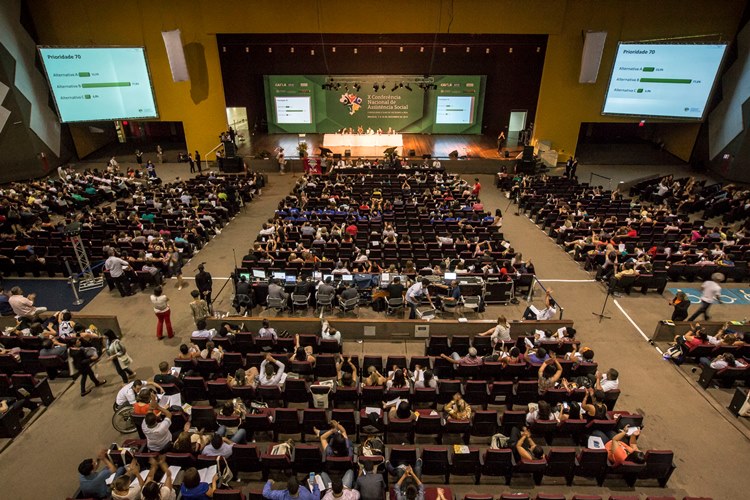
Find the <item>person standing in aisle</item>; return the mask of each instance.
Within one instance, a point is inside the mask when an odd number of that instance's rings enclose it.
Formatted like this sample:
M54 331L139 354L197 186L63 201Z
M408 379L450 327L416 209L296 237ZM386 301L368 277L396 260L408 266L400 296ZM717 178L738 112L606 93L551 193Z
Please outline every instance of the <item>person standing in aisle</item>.
M204 263L201 263L198 267L198 272L195 277L196 286L201 296L206 302L210 311L212 304L211 298L212 288L212 279L211 274L205 271Z
M104 264L104 269L110 273L110 275L122 297L133 295L128 277L125 274L125 269L129 268L129 263L126 261L116 256L114 250L110 250L109 255Z
M160 145L157 145L156 149L157 155L158 163L164 163L163 152L163 151Z
M143 153L138 149L136 149L135 153L136 161L139 167L142 167L143 159Z
M162 286L156 286L150 298L157 318L157 340L163 340L163 328L165 324L166 326L168 338L173 339L174 335L171 323L171 311L168 303L170 298L163 294Z
M688 319L688 321L693 321L702 314L707 322L709 321L708 310L712 304L721 302L721 288L715 280L719 279L718 273L714 273L709 280L704 281L701 287L702 293L700 299L700 306Z

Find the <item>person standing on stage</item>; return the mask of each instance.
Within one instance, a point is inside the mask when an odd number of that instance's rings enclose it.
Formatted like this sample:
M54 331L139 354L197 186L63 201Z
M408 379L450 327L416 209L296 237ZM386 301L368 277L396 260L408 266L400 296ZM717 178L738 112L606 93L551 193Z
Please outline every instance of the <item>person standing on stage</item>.
M194 161L191 153L188 153L188 161L190 168L190 173L194 173L196 172L195 163Z
M276 159L278 163L280 175L284 175L285 164L286 162L284 153L284 149L282 147L278 147L277 152Z
M201 297L205 300L210 310L212 303L211 299L212 289L212 279L211 274L205 271L204 263L198 266L198 272L195 277L196 286L199 292Z
M566 163L565 170L565 177L571 178L571 174L573 166L574 161L573 156L570 156Z
M578 159L574 157L573 162L571 167L570 178L576 178L576 173L578 165Z
M139 167L142 167L143 159L143 153L138 149L136 149L135 153L136 161Z
M197 166L197 169L198 173L201 173L202 166L201 165L201 157L197 149L195 152L195 162Z
M163 152L163 151L160 145L157 145L156 149L158 162L160 163L164 163Z
M499 135L497 141L497 147L498 153L501 153L503 148L504 148L506 141L506 137L505 130L502 130Z

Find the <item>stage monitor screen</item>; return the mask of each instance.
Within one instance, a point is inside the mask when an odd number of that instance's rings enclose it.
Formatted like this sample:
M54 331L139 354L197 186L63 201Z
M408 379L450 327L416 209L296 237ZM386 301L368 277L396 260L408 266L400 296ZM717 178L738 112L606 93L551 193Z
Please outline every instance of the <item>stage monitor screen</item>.
M266 274L264 270L261 270L255 269L251 272L253 273L253 277L259 279L264 279L266 278Z
M285 280L285 278L286 276L284 272L280 272L274 271L272 275L274 280Z
M727 47L726 43L696 43L674 44L640 43L619 43L603 107L602 114L645 116L693 120L702 120L711 94Z
M332 281L334 276L331 274L324 274L323 277L323 281L328 281L329 277Z
M426 78L422 75L264 75L265 99L269 133L320 133L332 135L351 129L354 134L361 126L363 134L372 136L361 142L378 147L394 145L388 135L389 130L397 133L481 134L484 99L485 75L432 75ZM353 145L349 138L339 137L340 146Z
M322 278L322 273L319 271L314 271L313 274L313 278L316 280L321 280Z
M451 281L457 279L457 273L454 272L452 273L449 272L444 274L444 280L449 281Z
M250 274L248 273L240 273L239 275L240 279L244 278L247 281L251 280L250 279Z
M354 276L345 274L341 276L343 282L349 282L349 283L353 281L353 277Z
M436 124L469 124L473 123L474 100L474 96L437 96Z
M61 122L101 121L106 120L159 118L144 47L39 47L40 58L44 67Z
M283 124L309 124L312 122L311 101L310 97L275 97L275 109L276 123Z
M287 284L295 284L296 282L296 275L291 274L287 274L285 279Z

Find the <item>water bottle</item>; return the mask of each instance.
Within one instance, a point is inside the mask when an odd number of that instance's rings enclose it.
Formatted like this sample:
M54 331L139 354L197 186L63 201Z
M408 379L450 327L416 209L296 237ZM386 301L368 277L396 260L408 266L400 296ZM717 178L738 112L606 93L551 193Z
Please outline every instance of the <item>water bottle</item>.
M313 489L315 484L315 473L313 472L312 471L309 475L309 481L311 489Z

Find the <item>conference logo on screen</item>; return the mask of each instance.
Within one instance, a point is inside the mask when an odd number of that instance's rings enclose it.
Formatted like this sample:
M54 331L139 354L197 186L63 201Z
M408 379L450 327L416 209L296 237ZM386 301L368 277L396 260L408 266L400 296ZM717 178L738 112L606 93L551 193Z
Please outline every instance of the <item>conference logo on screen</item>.
M341 95L339 101L349 109L349 115L355 114L361 107L362 99L355 94L351 93L345 93Z

